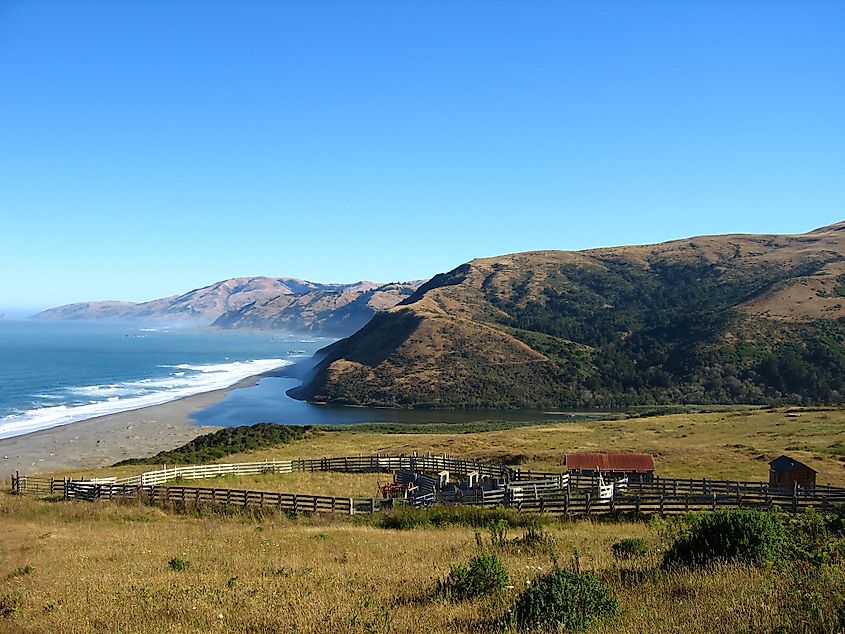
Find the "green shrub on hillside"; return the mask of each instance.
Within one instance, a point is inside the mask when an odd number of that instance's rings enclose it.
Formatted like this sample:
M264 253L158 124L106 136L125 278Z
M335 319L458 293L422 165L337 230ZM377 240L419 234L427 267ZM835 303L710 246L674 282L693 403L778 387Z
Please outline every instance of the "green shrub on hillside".
M186 570L190 567L190 563L186 560L178 557L174 557L167 563L172 570L181 572Z
M612 545L611 549L614 555L618 559L625 559L647 555L649 551L646 541L641 538L626 538Z
M591 573L558 570L533 580L516 602L509 614L510 621L520 629L550 628L574 631L586 629L602 619L616 615L619 611L618 602L609 588Z
M509 582L509 576L506 568L500 557L494 554L483 553L472 558L467 566L461 565L453 566L447 578L437 582L436 593L448 599L457 600L465 600L493 593L505 588Z
M118 462L115 466L141 464L198 464L210 462L232 454L285 444L301 439L312 429L308 426L292 426L269 423L259 423L254 425L224 428L216 432L200 436L174 450L162 452L147 458L135 458Z
M788 535L788 554L791 558L821 565L845 561L845 508L839 507L828 513L819 513L811 508L803 514L790 518L787 525Z
M664 556L663 567L680 566L696 566L718 561L738 560L753 563L776 560L786 553L788 545L787 534L781 517L771 512L746 509L732 509L694 515L682 533L674 542Z

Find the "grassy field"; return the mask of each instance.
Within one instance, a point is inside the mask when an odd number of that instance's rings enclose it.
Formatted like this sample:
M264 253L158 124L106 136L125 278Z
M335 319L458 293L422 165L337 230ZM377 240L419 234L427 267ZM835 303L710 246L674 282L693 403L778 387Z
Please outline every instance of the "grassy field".
M329 632L496 632L496 622L525 583L555 564L570 566L576 557L582 569L595 571L617 593L623 614L598 628L597 632L771 632L801 611L800 599L788 594L794 582L781 571L740 566L713 569L702 572L642 573L657 563L667 528L663 522L631 523L550 522L545 529L555 545L532 548L513 546L522 531L512 530L504 546L492 547L484 530L479 534L483 547L500 553L507 566L514 588L498 596L451 604L432 596L436 580L480 550L473 530L465 527L404 531L382 529L343 519L168 514L159 508L111 504L55 503L0 494L3 535L0 563L0 631L13 632ZM644 537L655 553L633 563L615 561L609 547L623 537Z
M565 453L569 451L640 451L655 454L657 474L667 477L682 477L768 481L768 461L785 452L805 462L818 471L818 482L845 485L845 408L793 411L786 409L667 415L623 420L557 423L480 433L445 434L388 434L346 431L324 432L273 450L230 456L225 461L256 459L334 456L376 453L446 452L458 456L506 462L528 469L562 470Z
M845 408L779 408L700 413L686 413L615 420L550 423L491 431L462 433L463 426L436 426L437 433L427 433L417 424L418 433L383 433L371 424L359 430L354 427L339 427L337 431L311 431L303 438L278 447L228 455L216 462L231 462L387 453L444 452L457 456L502 462L528 469L562 470L565 453L569 451L635 451L655 454L657 474L662 476L763 481L768 479L768 461L786 452L817 470L819 484L845 485ZM54 475L130 475L154 468L148 465L132 465L105 469L98 472L67 472Z
M287 473L243 475L229 475L199 480L186 480L185 484L198 487L258 490L341 497L381 497L377 485L392 482L391 474L380 473L340 473L318 472L295 472Z
M666 520L626 523L547 520L544 530L549 539L534 547L516 545L523 529L512 528L504 545L493 546L487 530L458 525L402 531L378 527L378 517L320 517L182 512L128 504L59 502L0 494L0 499L0 632L364 632L501 632L497 622L527 582L556 565L593 571L610 585L620 602L621 615L593 630L601 633L682 632L815 632L801 621L830 608L825 599L845 584L845 568L837 562L822 568L725 566L702 570L661 572L656 567L673 529ZM372 428L309 432L306 437L278 447L220 458L222 462L382 453L441 452L541 469L559 469L566 450L646 451L656 454L658 474L668 476L766 480L768 460L786 452L806 462L819 471L819 481L845 485L845 409L784 409L670 415L609 421L571 422L473 433L382 433ZM297 473L232 477L196 482L201 485L336 495L371 495L383 474ZM432 595L437 580L484 548L499 553L506 564L513 588L492 597L450 604ZM646 539L652 553L634 561L616 561L610 545L630 536ZM151 466L131 465L84 475L135 474Z

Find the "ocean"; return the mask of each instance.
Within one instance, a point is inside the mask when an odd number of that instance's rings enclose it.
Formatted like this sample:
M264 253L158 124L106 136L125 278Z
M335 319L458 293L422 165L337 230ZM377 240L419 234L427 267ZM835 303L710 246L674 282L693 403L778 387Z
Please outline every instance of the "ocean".
M332 340L284 333L179 329L137 324L88 322L13 321L0 319L0 438L6 438L102 415L159 404L195 394L228 387L249 376L284 367L298 357L311 354Z
M239 331L153 327L149 325L101 322L21 321L0 320L0 439L15 436L95 417L159 404L200 393L230 387L247 377L276 370L253 386L230 391L222 400L189 415L195 424L222 427L268 422L305 425L349 424L379 422L402 423L443 422L456 423L483 420L529 421L573 419L573 413L530 410L418 410L320 405L294 400L284 392L300 384L298 379L285 375L285 367L331 343L333 339L281 332Z

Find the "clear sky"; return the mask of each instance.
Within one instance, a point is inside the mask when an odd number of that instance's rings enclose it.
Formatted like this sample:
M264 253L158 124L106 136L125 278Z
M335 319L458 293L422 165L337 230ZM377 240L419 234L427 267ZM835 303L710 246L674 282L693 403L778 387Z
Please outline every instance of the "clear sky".
M288 275L323 281L422 279L476 257L533 249L570 249L659 241L704 233L800 232L845 219L845 1L830 1L584 2L408 1L148 2L0 0L0 311L34 309L81 299L152 299L239 275Z

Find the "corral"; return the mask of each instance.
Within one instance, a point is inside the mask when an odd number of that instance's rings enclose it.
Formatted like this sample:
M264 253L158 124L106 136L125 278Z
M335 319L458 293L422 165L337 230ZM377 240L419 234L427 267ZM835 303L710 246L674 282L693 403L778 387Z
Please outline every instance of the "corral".
M653 477L650 481L605 483L599 474L589 476L576 473L521 470L504 465L442 455L376 455L170 467L124 478L74 479L48 479L15 474L12 478L12 493L60 495L64 498L91 501L103 499L134 499L154 504L181 505L230 505L273 509L295 513L374 513L401 506L422 507L434 504L461 504L485 507L506 507L521 511L575 516L613 513L668 514L723 508L775 508L794 513L813 508L824 510L845 501L845 488L828 486L801 487L797 485L788 490L761 482L666 478ZM269 474L299 472L390 473L394 482L382 488L380 497L346 497L175 484L187 480L206 480L230 474Z

